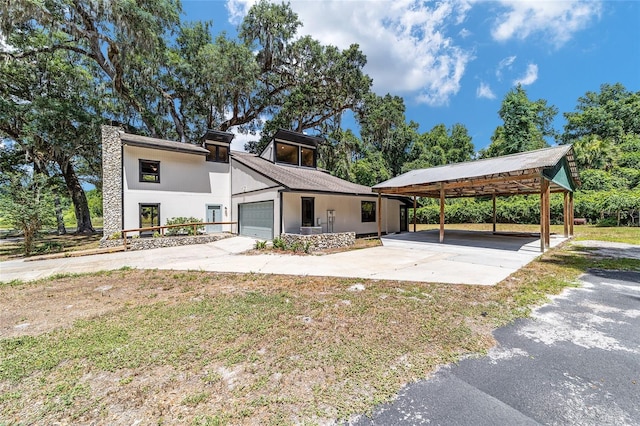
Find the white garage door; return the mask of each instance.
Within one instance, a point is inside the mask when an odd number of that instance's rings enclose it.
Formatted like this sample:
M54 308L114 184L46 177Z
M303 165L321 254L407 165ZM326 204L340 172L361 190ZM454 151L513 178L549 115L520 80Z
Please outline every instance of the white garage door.
M239 204L239 226L241 235L257 238L264 240L273 240L273 223L274 205L273 201L251 203Z

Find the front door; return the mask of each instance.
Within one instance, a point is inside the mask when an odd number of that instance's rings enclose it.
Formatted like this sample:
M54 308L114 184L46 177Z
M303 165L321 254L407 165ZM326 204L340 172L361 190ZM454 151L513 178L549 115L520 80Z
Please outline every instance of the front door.
M310 197L302 197L302 201L301 212L302 212L301 219L301 223L303 227L307 227L314 226L314 216L315 218L314 209L314 198Z
M221 222L222 220L221 209L221 205L207 205L206 220L208 222ZM217 233L222 232L222 225L206 225L206 233Z
M408 231L408 213L407 206L401 204L400 209L400 232L404 232Z

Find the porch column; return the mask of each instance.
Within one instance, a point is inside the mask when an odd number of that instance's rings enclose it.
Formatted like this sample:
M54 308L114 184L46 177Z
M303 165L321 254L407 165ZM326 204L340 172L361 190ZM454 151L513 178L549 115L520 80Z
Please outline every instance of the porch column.
M414 233L416 232L417 216L416 218L417 202L417 197L415 196L413 196L413 231Z
M569 235L573 237L574 235L574 193L570 191L569 196L569 219L570 217L569 224Z
M496 224L497 220L496 209L496 196L497 195L493 194L492 199L493 214L492 218L493 222L493 233L497 232L496 231Z
M381 197L381 193L379 192L378 194L377 211L378 232L378 238L381 238L382 222L382 214L381 201L382 201Z
M445 212L444 207L445 197L444 184L441 184L440 193L440 224L439 241L441 244L444 240L444 234Z
M569 198L568 191L566 191L562 194L564 194L563 203L563 215L564 233L564 237L568 239L569 233Z

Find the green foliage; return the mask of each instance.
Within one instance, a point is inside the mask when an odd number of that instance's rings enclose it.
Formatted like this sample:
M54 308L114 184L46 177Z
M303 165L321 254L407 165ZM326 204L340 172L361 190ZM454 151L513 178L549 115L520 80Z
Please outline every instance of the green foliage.
M375 151L367 154L364 158L353 163L351 168L351 172L356 183L367 186L372 186L389 179L392 177L392 173L387 167L386 161L384 159L381 152Z
M492 157L534 150L548 146L545 137L555 137L556 133L552 126L552 122L558 111L556 107L547 105L546 100L542 99L531 101L522 87L519 85L506 94L498 114L505 124L495 130L490 146L481 152L481 157Z
M257 240L254 245L254 249L259 250L265 250L267 247L267 241L263 241Z
M33 245L39 231L45 226L53 225L55 222L51 194L46 191L46 178L38 174L21 173L5 176L6 182L0 189L0 211L2 211L3 222L22 232L24 240L24 251L27 255L31 253Z
M169 236L180 235L195 235L194 230L194 226L178 226L174 227L165 229L165 235ZM203 223L202 219L197 218L193 217L175 217L167 219L165 225L175 225L197 223ZM203 232L205 228L204 226L196 226L195 229L199 232Z
M273 248L279 250L285 250L287 249L287 245L285 241L285 240L280 237L275 237L272 242Z

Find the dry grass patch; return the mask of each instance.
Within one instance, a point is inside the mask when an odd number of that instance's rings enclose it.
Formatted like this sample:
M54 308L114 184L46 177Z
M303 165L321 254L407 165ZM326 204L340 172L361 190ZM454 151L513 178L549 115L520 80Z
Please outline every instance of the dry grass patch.
M0 417L8 423L74 423L257 424L321 423L369 411L376 404L391 398L404 383L428 376L438 364L451 362L468 353L482 353L494 344L492 329L527 314L531 306L575 283L576 276L589 266L640 269L640 261L589 259L589 254L555 249L496 286L487 287L250 274L125 270L81 276L61 276L43 281L0 286L2 337L0 344Z

